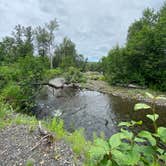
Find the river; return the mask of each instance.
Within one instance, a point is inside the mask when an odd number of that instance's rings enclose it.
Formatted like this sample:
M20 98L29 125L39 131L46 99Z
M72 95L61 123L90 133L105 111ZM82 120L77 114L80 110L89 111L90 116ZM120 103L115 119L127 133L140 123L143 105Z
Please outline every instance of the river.
M123 121L138 120L142 120L143 122L142 128L150 130L153 130L150 120L146 118L146 114L151 112L147 111L141 111L137 112L133 111L134 104L138 102L134 100L124 99L120 97L116 97L111 95L101 93L96 91L82 90L75 89L71 88L67 88L55 90L55 89L45 86L41 91L36 100L38 104L42 109L36 113L36 114L39 119L48 117L58 115L64 120L64 126L67 131L72 132L76 129L83 128L86 136L89 140L93 137L93 133L95 133L99 136L100 134L104 134L107 139L109 137L120 129L116 126ZM159 126L166 126L166 108L161 106L157 106L157 112L160 116L158 123ZM139 127L133 130L139 130Z

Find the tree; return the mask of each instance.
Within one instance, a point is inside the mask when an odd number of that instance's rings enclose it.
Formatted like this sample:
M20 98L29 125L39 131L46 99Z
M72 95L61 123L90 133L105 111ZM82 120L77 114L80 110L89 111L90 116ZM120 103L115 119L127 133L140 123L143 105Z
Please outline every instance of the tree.
M62 40L64 41L58 46L57 45L54 53L54 67L60 66L64 68L72 66L76 66L77 57L78 57L76 50L75 45L71 40L66 37Z
M24 57L28 55L33 55L33 48L34 50L33 41L33 31L31 27L25 27L20 25L16 25L18 26L15 26L14 30L12 33L12 37L8 37L8 36L2 39L2 42L0 42L0 59L10 63L18 60L19 57Z
M126 84L133 83L153 88L161 90L166 90L166 31L166 4L156 13L153 9L149 9L144 10L143 15L140 19L135 21L129 28L127 38L126 47L122 48L117 47L112 49L108 54L108 56L102 59L102 67L105 74L107 78L111 83L115 84L119 83Z
M9 62L9 63L15 61L17 59L18 55L16 51L17 50L16 47L15 43L15 39L11 37L6 37L2 39L2 42L0 42L0 57L1 57L0 59L4 61Z
M50 58L50 68L54 67L53 66L52 58L53 54L54 51L53 51L55 43L54 44L55 36L55 31L56 31L58 27L58 23L57 23L56 19L55 19L51 21L47 24L45 24L45 27L40 27L42 26L37 27L35 32L36 36L36 40L38 49L38 54L42 56L49 56Z
M41 27L42 26L40 26L36 28L35 32L36 36L36 40L38 52L39 55L43 57L47 56L49 47L49 34L46 29Z
M53 50L54 46L55 34L54 34L58 27L58 24L55 18L54 20L52 20L47 24L46 25L47 28L49 33L49 41L48 42L49 46L49 50L50 64L50 68L53 68Z
M31 26L25 28L24 26L24 32L23 30L25 38L25 42L24 45L25 45L24 49L26 53L26 55L33 55L34 49L33 41L34 37L33 34L33 30Z

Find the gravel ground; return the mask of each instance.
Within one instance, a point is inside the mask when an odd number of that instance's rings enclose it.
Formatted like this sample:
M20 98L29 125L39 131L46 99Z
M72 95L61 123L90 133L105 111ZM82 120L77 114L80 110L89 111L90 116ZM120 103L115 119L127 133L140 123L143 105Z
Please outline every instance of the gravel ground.
M72 151L70 147L63 142L65 141L60 141L56 140L52 145L49 145L43 142L33 150L30 150L38 143L41 138L39 134L37 129L32 132L30 132L29 127L24 125L16 125L5 128L5 129L0 131L0 166L26 166L27 161L31 161L33 164L27 166L35 165L33 166L80 166L82 165L80 161L76 160Z

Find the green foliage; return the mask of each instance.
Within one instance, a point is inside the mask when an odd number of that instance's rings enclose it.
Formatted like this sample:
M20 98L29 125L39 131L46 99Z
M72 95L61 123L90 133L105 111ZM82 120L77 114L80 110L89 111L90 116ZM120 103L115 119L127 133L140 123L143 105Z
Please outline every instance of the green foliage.
M135 105L134 108L135 111L146 109L150 109L151 107L148 105L143 103L139 103Z
M89 165L96 166L100 165L117 166L122 166L122 165L126 166L145 165L149 166L153 165L157 166L166 164L166 152L164 151L164 147L160 147L161 143L166 143L166 128L164 127L159 127L158 129L156 121L159 117L160 116L155 113L155 107L153 106L151 107L147 105L140 103L135 105L135 110L150 109L151 109L153 114L151 115L147 115L148 118L152 121L154 128L154 134L153 132L145 131L143 130L137 133L134 133L130 131L130 127L134 127L136 125L141 125L142 121L137 122L133 121L129 122L122 122L118 125L121 126L121 131L113 135L108 141L102 139L96 138L94 142L89 151ZM153 105L157 99L158 98L154 96L149 93L147 93L148 97L153 98Z
M88 151L90 147L90 142L88 142L85 138L84 134L84 130L82 129L81 129L74 131L74 132L66 137L66 140L70 143L73 150L76 154L82 154L86 156L88 153Z
M10 65L12 66L0 66L0 90L9 82L13 80L14 80L18 81L19 79L20 70L14 65Z
M112 84L137 84L142 86L146 86L150 88L165 91L166 89L166 52L164 51L166 48L166 41L165 37L166 29L166 2L161 9L157 12L151 9L146 9L143 13L143 17L136 21L129 27L126 45L123 49L118 46L112 49L108 54L108 56L103 58L101 63L103 71L108 81Z
M77 83L84 82L82 83L86 82L86 78L84 76L77 68L71 67L70 67L66 73L64 75L65 79L67 83Z
M47 59L40 57L27 56L24 58L19 59L18 64L20 71L20 79L19 83L23 99L21 105L20 103L20 108L25 110L26 111L30 110L34 105L34 99L39 88L38 82L39 84L44 78L45 70L46 70L48 66Z
M21 101L23 96L22 95L21 91L20 86L13 82L8 82L8 83L4 88L2 91L2 94L1 94L6 101L15 107L16 107L20 104L20 100Z
M25 166L34 166L35 162L34 160L30 159L29 158L26 162Z
M159 117L159 115L157 114L148 115L150 114L146 115L146 117L155 122Z
M72 67L76 67L82 70L86 69L85 68L86 62L88 60L84 60L84 59L83 55L78 54L76 50L75 45L71 40L66 37L64 38L62 43L56 47L54 54L53 61L53 67L61 67L62 69L66 69L72 66Z
M86 79L95 80L99 80L104 81L105 79L105 78L101 73L97 72L89 72L91 71L87 72L86 71L85 76L88 78Z
M85 71L86 69L86 71L90 71L95 72L96 71L100 72L101 70L101 63L99 62L87 62L86 65Z
M44 79L45 71L48 67L48 59L46 58L37 57L29 56L24 56L26 57L19 58L16 63L6 65L4 66L0 66L0 79L1 77L0 84L0 88L1 96L2 94L4 100L10 103L14 108L18 108L22 111L28 111L29 113L30 109L34 106L34 98L36 93L39 88L40 87L36 84L42 81Z
M64 137L66 133L66 131L64 129L64 125L63 121L55 117L56 118L53 118L50 122L46 123L46 126L50 131L55 132L56 136L56 137L60 139L60 138L64 138Z
M56 68L54 69L50 69L45 71L45 76L44 77L48 80L52 78L54 78L62 74L63 73L61 69L60 68Z
M36 126L37 126L38 122L35 116L29 116L25 114L17 114L13 120L12 119L12 123L19 125L24 124L22 125Z
M8 104L4 104L3 100L2 100L0 96L0 129L5 127L6 126L10 124L10 119L8 119L8 115L9 117L13 112L13 111L12 107Z
M164 127L159 127L157 131L157 133L162 141L165 143L166 143L166 128Z
M43 123L48 130L55 133L56 138L61 139L63 138L66 141L70 144L74 152L79 155L82 154L86 156L88 153L90 146L90 142L85 139L84 134L84 130L82 129L76 130L75 132L71 133L66 132L64 129L64 125L63 120L60 119L55 117L50 121L49 119L47 122L43 121Z

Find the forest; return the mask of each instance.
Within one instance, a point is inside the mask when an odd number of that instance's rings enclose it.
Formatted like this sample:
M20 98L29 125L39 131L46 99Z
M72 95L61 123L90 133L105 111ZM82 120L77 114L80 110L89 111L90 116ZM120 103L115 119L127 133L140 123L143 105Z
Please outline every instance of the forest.
M97 62L90 62L86 56L79 53L76 48L76 45L70 38L66 37L57 45L56 33L59 27L61 28L56 19L37 27L16 25L10 36L4 36L0 42L0 145L3 150L0 154L0 166L4 161L8 162L8 156L3 157L8 149L4 149L3 143L8 137L14 139L7 142L11 144L15 141L17 141L14 134L13 138L9 133L16 132L24 141L25 134L36 139L40 138L29 151L22 147L23 150L27 151L28 157L24 157L23 163L15 163L28 166L49 164L52 162L47 160L47 152L43 150L44 154L36 149L46 142L49 153L53 153L53 156L54 162L63 162L62 166L67 163L67 159L63 159L64 156L69 156L71 164L75 165L94 166L161 166L166 164L166 129L164 115L165 117L166 99L165 95L166 89L166 2L158 11L148 8L143 11L142 17L132 23L129 27L125 44L122 46L116 45L104 56ZM38 118L36 112L40 105L39 114L43 111L49 112L51 107L55 106L51 112L60 116L50 117L45 116ZM112 110L111 104L127 110L128 112L116 110L110 119L109 114L104 113ZM55 80L61 78L63 82L61 86L51 85L49 80ZM35 161L28 156L33 156L33 151L39 152L40 156ZM45 87L48 91L39 99L44 103L40 104L37 100ZM49 151L54 146L59 144L61 152ZM84 118L88 118L84 121L83 129L80 129L80 124ZM65 112L71 119L61 118L61 114L65 116ZM12 156L7 165L11 165L16 161L13 161ZM93 128L100 130L100 133L93 133ZM112 127L115 120L117 120L116 127ZM70 126L65 126L72 118ZM61 106L57 109L56 101ZM41 134L36 136L36 130ZM83 130L90 132L86 135ZM79 114L76 117L74 110ZM79 125L73 123L80 121ZM122 121L118 118L122 115ZM130 89L129 85L135 86ZM141 128L143 123L147 124ZM48 101L50 106L46 105ZM133 109L131 113L130 106ZM137 120L140 115L141 119ZM39 161L41 156L44 157ZM94 108L94 112L90 109ZM159 113L156 109L160 109ZM88 111L92 111L89 115ZM147 122L144 118L148 118ZM73 132L68 131L69 128ZM108 137L104 135L108 133ZM61 110L63 107L65 111ZM164 120L159 121L160 118ZM21 132L23 132L23 138Z
M136 84L147 87L157 90L166 91L166 54L165 50L166 40L166 5L165 5L157 12L152 9L148 8L149 9L144 10L143 15L139 20L137 20L129 26L128 32L127 39L126 43L124 47L116 46L108 52L108 56L102 58L101 63L102 69L106 77L111 84L116 85L117 83L122 84L127 84L131 83Z

